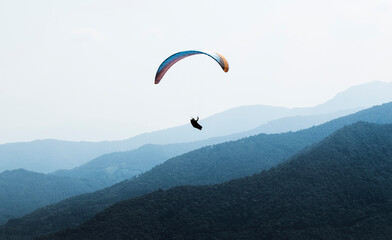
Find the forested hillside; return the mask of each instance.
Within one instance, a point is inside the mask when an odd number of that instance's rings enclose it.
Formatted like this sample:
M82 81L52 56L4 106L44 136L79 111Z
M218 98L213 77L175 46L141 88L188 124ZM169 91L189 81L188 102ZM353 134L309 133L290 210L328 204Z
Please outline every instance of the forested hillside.
M60 170L50 174L58 176L64 176L77 179L72 186L78 194L88 192L99 190L124 180L129 179L146 171L170 158L181 154L204 146L241 138L241 135L236 134L223 137L218 137L194 142L163 145L148 144L136 149L130 151L110 153L98 157L79 167L69 170ZM255 131L251 132L246 132L243 136L253 135L256 132L273 131L272 132L286 129L298 129L302 126L311 126L318 122L323 122L334 117L347 114L347 111L333 114L286 118L263 125ZM16 205L10 208L8 204L0 204L0 213L5 212L1 215L0 224L5 223L8 219L21 216L38 208L54 202L48 200L46 196L49 192L51 188L46 188L46 193L37 198L33 198L35 204L31 204L32 200L29 198L19 198ZM9 190L8 195L12 196L16 194L20 193L21 189L7 186L5 180L3 188ZM42 185L29 185L29 193L41 192ZM55 202L59 201L67 197L74 195L60 194ZM53 194L62 191L58 188L54 190ZM82 191L84 185L88 185L88 189ZM7 201L13 202L13 198L7 198ZM66 186L65 193L67 190L71 186ZM80 187L78 182L83 183Z
M171 159L136 178L90 194L86 194L64 200L56 204L35 211L21 218L11 220L5 225L0 227L0 236L18 239L28 238L42 234L49 233L77 225L92 217L96 213L116 202L145 194L160 189L165 189L181 185L196 185L221 183L233 179L251 175L279 164L302 149L321 140L338 129L346 125L361 121L380 123L392 123L392 102L337 119L316 127L296 132L267 135L263 134L234 141L202 148Z
M57 202L65 198L84 193L94 191L95 188L82 180L74 179L66 177L44 175L46 174L32 172L21 169L17 170L7 171L0 173L0 224L4 224L9 218L19 217L40 207Z
M158 145L148 144L134 150L123 152L118 152L106 154L94 159L79 167L69 170L63 170L57 171L51 174L58 176L66 176L74 178L83 179L95 186L97 190L107 187L124 180L129 179L146 171L170 158L201 147L209 143L209 140L202 141L191 143L185 143L162 145Z
M231 181L220 185L192 187L184 186L164 191L160 190L147 195L119 203L98 214L93 218L75 229L64 231L50 236L38 238L55 240L66 239L186 239L272 239L390 239L392 235L392 203L392 125L378 125L361 122L341 129L321 142L293 157L286 162L272 169L253 176Z

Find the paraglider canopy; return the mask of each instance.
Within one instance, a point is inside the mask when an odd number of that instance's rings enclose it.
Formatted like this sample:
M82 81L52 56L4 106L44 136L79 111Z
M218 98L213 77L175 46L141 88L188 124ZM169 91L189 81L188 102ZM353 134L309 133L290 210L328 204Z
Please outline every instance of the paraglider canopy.
M159 67L156 74L155 80L155 84L158 84L169 69L172 66L177 62L184 58L194 55L199 54L203 54L208 56L214 59L221 67L224 72L226 72L229 70L229 66L227 60L220 54L216 52L212 51L208 51L202 50L204 51L196 50L190 50L188 51L182 51L174 54L169 57L164 61L162 63Z

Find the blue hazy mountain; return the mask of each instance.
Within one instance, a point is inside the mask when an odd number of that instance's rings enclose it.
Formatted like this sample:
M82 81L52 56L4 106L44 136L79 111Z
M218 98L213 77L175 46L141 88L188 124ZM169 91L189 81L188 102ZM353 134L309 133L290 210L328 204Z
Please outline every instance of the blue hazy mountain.
M65 198L83 193L90 192L96 189L84 181L65 177L45 175L45 174L28 171L21 169L8 171L0 173L0 224L4 224L9 218L13 218L21 216L33 210L59 201Z
M233 141L201 148L170 159L133 179L124 181L99 191L66 199L58 203L37 210L21 218L9 220L6 224L0 227L0 237L7 239L30 239L37 235L52 233L67 228L73 227L84 222L100 211L119 201L136 197L161 189L168 189L176 186L187 185L201 185L222 183L226 181L251 175L278 165L299 151L321 140L341 127L360 121L364 121L383 124L392 122L392 103L388 103L333 120L321 125L296 132L291 132L279 134L262 134Z
M271 121L256 128L245 132L222 137L217 137L193 142L162 145L150 144L145 145L137 149L129 151L109 153L94 159L80 166L70 170L59 170L51 174L76 178L83 179L91 183L91 185L96 187L96 190L109 186L124 180L129 179L146 171L170 158L205 146L241 139L241 138L262 133L269 133L293 131L305 129L348 114L351 111L341 111L336 113L319 115L289 117Z
M146 145L131 151L106 154L93 160L86 164L72 170L65 170L50 174L45 174L28 171L22 169L7 171L0 173L0 225L5 223L8 219L22 216L36 209L59 201L72 196L84 193L95 191L140 174L146 171L170 158L197 148L201 145L193 142L193 144L150 145ZM207 144L207 140L202 142Z
M392 82L388 83L382 82L372 82L352 87L347 90L337 94L335 97L323 104L316 106L318 112L321 113L335 112L339 109L339 110L363 107L369 107L375 105L392 101L391 97L392 91Z
M195 135L194 130L189 124L187 119L185 125L168 129L138 135L129 139L117 141L89 142L75 142L55 140L39 140L31 142L11 143L0 145L0 171L22 168L34 171L47 173L61 169L70 169L81 165L101 155L112 152L132 150L146 144L167 144L196 141L219 136L224 136L253 129L268 122L282 118L293 116L318 115L338 112L344 110L356 110L390 101L392 101L392 83L373 82L350 88L323 104L310 108L296 108L292 109L286 108L259 105L238 107L222 112L201 120L200 121L204 128L199 134Z
M162 163L166 160L171 158L207 145L213 144L219 141L223 141L225 140L220 138L218 139L212 139L189 143L183 143L162 145L152 144L147 144L134 150L121 152L117 152L105 154L71 170L61 170L51 173L51 175L60 176L64 176L72 178L82 179L94 186L96 190L106 187L141 174L157 165Z
M236 134L224 137L219 137L188 143L183 143L163 145L158 145L148 144L136 149L129 151L105 154L99 157L94 159L83 165L70 170L58 170L50 175L68 177L73 179L61 178L52 178L44 175L26 171L19 170L18 179L16 180L20 182L19 186L26 184L28 189L14 186L14 174L8 174L4 173L1 184L2 189L6 189L9 196L20 196L15 202L16 197L7 197L0 201L0 224L5 223L6 220L26 214L37 208L59 201L72 195L94 191L107 187L124 180L132 178L173 157L205 146L238 139L243 136L253 135L259 132L273 132L278 129L280 124L285 129L300 129L306 126L312 126L344 114L340 113L338 115L334 114L299 117L291 117L273 121L262 126L250 133L242 134ZM55 180L61 180L62 179L71 184L65 188L63 193L61 187L66 185L56 185L56 188L51 187L44 188L44 193L36 196L29 196L29 194L40 193L47 184L27 184L30 182L37 183L41 180ZM76 191L69 193L70 186ZM57 198L52 198L54 194ZM26 196L30 197L21 197L21 195Z
M391 221L392 217L391 205L392 197L392 125L379 125L360 122L339 130L319 143L303 151L277 167L249 177L231 181L223 184L210 186L183 186L164 191L160 190L141 197L120 202L98 214L90 220L78 227L38 239L59 240L84 239L98 240L113 239L277 239L390 239L392 235Z

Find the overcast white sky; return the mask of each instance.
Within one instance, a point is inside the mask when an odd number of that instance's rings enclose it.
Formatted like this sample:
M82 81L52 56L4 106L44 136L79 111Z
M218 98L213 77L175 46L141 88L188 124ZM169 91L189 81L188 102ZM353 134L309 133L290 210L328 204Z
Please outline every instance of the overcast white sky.
M216 1L208 0L189 1L179 0L100 1L96 0L36 1L0 0L0 143L49 138L68 140L86 140L90 141L124 139L143 132L157 130L188 123L190 117L196 113L202 118L236 106L259 104L292 107L313 106L324 102L351 86L373 81L392 82L392 0L273 0L269 1L229 0ZM152 84L159 64L167 57L178 50L209 49L218 51L228 59L231 70L225 74L214 61L205 56L196 56L183 60L170 69L159 85Z

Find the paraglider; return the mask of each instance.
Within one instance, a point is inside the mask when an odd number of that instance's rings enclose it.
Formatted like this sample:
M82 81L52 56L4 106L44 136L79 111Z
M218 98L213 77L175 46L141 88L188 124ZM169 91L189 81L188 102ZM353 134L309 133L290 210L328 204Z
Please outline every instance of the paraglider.
M196 50L190 50L186 51L182 51L174 54L169 57L164 61L161 64L156 72L155 81L154 83L157 84L161 81L165 74L174 64L183 59L190 56L198 54L203 54L208 56L215 60L221 67L224 72L228 72L229 68L229 66L227 60L220 54L216 52L207 50L208 51L202 50L204 51ZM201 130L202 126L198 123L199 117L197 117L197 119L192 118L190 121L192 126L197 129Z
M192 118L190 121L192 126L197 129L202 130L202 126L198 123L199 117L197 117L197 119Z
M194 55L199 54L204 54L214 59L221 67L224 72L228 72L229 68L228 62L227 61L222 55L218 53L213 51L208 51L191 50L187 51L184 51L173 54L164 61L162 63L159 67L156 74L155 80L155 84L158 84L169 69L172 66L177 62L184 58Z

